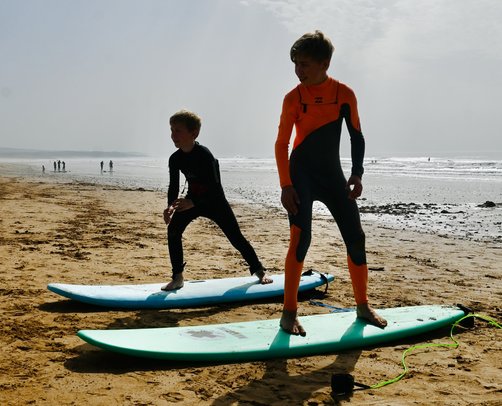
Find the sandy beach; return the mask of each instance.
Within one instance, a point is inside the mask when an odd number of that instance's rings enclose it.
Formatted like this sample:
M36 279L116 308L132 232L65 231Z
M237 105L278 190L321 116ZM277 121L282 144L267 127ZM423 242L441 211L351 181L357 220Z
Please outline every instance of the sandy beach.
M397 375L403 370L400 363L403 351L413 344L449 342L449 328L379 347L309 357L234 364L198 365L132 358L100 350L83 342L74 334L80 329L165 327L279 318L283 299L176 310L119 311L103 309L66 300L48 291L46 285L51 282L102 284L150 283L168 280L170 272L162 215L166 196L161 192L113 187L77 182L57 184L12 177L0 177L1 220L0 269L0 404L5 405L193 405L314 405L345 404L370 405L499 405L502 401L502 331L477 320L474 329L458 329L456 336L460 343L458 349L431 349L416 351L407 358L410 372L402 381L382 388L358 391L349 396L332 398L330 382L332 373L352 373L357 381L370 385ZM376 308L412 305L461 303L500 322L502 318L501 245L488 242L476 242L389 228L364 220L370 271L370 299ZM314 220L313 241L304 266L336 275L325 297L320 292L305 295L300 302L300 315L326 313L329 309L309 304L309 297L338 307L352 307L354 303L345 257L345 250L335 223L318 215ZM217 227L200 218L188 228L185 237L186 279L202 279L248 275L247 267ZM285 213L276 209L243 204L234 207L241 228L270 272L281 272L288 241L288 225Z

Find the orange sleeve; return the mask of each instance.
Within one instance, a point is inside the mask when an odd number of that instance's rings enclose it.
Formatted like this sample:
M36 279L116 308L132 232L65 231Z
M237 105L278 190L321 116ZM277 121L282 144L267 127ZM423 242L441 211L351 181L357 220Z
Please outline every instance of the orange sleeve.
M285 96L283 103L277 138L275 144L275 155L281 188L287 186L292 185L289 169L289 146L293 128L297 118L296 104L299 102L294 100L294 94L293 91Z

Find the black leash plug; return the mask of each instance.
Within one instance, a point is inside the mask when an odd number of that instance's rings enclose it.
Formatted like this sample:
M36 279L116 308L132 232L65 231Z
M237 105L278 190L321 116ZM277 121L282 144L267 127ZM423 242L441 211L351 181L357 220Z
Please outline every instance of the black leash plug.
M331 381L332 394L337 395L343 395L352 393L354 391L354 387L358 387L362 389L367 389L372 388L365 384L359 383L355 381L353 376L349 374L344 374L332 374Z

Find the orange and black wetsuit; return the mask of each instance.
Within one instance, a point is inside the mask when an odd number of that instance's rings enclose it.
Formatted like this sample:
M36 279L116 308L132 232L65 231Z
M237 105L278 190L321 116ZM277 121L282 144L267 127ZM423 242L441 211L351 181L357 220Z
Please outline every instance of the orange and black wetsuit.
M299 85L285 96L283 104L275 150L281 187L294 186L300 201L297 215L289 215L290 227L290 243L285 265L286 279L285 285L284 308L291 311L297 311L297 293L304 260L311 241L312 206L315 199L325 204L336 221L347 249L347 257L356 303L361 304L367 302L367 271L365 247L365 235L362 229L357 205L355 201L348 198L347 182L341 167L339 153L340 137L344 118L350 135L352 163L351 175L362 176L365 144L359 121L356 98L351 88L331 78L318 85L310 86ZM288 160L288 151L293 125L297 130L291 154Z

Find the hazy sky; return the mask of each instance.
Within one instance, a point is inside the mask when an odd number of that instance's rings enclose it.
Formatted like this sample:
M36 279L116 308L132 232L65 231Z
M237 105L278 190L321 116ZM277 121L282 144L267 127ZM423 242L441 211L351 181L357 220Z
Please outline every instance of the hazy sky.
M0 0L0 147L70 150L134 151L163 156L173 152L168 123L171 114L182 108L196 111L204 121L199 141L220 157L237 156L272 157L283 95L298 83L289 56L290 45L303 33L319 29L331 38L336 48L329 73L354 89L358 98L360 118L367 145L367 156L470 154L487 151L502 160L501 91L502 87L502 0L179 0ZM348 134L344 132L343 149L347 152Z

